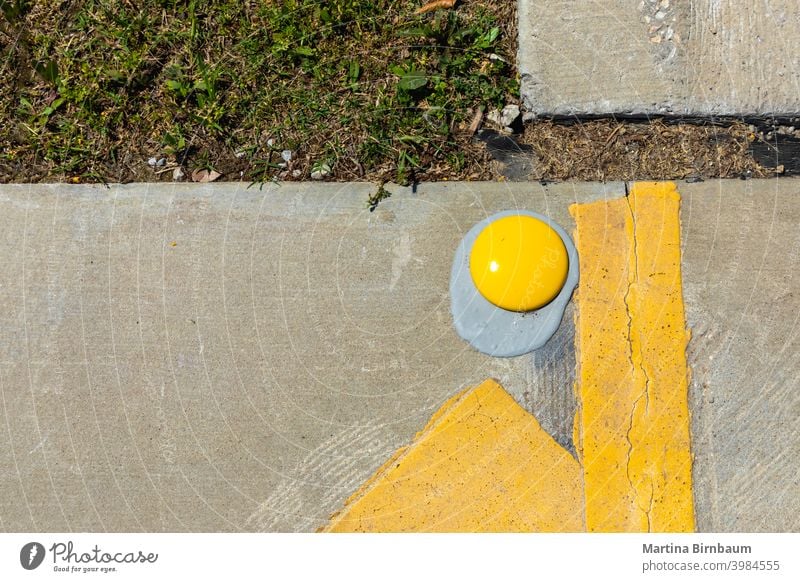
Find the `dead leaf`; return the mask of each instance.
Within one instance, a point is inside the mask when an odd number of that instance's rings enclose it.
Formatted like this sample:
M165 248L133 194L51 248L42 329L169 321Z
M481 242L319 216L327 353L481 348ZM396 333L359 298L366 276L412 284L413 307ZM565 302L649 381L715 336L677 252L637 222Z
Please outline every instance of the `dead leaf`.
M222 175L214 170L196 170L192 172L191 178L193 182L199 182L201 183L212 182L218 179Z

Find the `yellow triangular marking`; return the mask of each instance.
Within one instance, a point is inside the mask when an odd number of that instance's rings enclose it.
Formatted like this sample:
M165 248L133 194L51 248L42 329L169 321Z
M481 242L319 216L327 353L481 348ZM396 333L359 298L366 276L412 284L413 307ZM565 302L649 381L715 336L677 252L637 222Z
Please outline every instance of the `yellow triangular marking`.
M452 398L438 411L410 445L400 450L348 500L344 509L332 519L325 531L344 532L405 532L414 531L461 532L508 531L521 532L584 531L581 468L575 460L543 430L535 418L523 409L494 381L488 380L479 386L465 391Z

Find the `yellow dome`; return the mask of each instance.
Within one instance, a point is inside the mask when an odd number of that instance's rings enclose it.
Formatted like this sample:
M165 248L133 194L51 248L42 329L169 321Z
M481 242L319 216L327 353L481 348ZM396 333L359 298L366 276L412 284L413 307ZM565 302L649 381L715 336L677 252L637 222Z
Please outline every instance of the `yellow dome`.
M476 288L489 302L503 309L522 312L538 309L552 301L560 292L566 281L569 263L566 248L559 234L546 223L528 215L511 215L496 220L487 225L478 236L473 245L470 257L470 272Z

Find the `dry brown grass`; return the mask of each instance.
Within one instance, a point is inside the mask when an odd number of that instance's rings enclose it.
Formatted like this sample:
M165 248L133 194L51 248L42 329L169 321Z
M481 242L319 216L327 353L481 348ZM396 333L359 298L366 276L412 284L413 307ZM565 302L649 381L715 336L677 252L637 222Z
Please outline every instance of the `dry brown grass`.
M771 174L755 162L749 152L750 143L755 136L749 133L747 125L736 121L725 125L707 125L688 123L666 123L661 120L646 122L623 122L612 120L594 120L568 124L545 121L538 121L527 126L521 141L531 145L538 159L534 179L565 180L594 180L677 179L691 177L716 178L747 177L762 177Z

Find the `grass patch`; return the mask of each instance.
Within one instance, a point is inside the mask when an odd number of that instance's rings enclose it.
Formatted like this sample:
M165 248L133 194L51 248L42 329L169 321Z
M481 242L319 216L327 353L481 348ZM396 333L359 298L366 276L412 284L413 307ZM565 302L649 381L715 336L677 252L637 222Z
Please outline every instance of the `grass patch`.
M259 1L89 0L85 2L0 0L0 181L96 181L172 180L172 172L155 173L146 161L164 158L163 167L214 168L230 180L306 180L323 167L325 179L410 182L416 180L488 178L486 152L461 134L478 106L497 107L516 99L517 85L514 73L513 1L468 1L454 9L414 16L421 2L378 0L263 0ZM292 152L288 162L281 156L285 149Z

